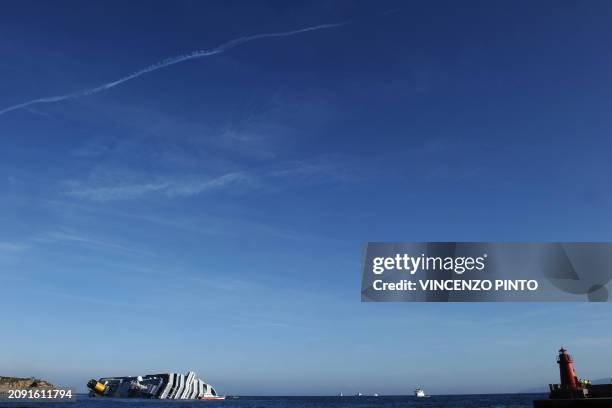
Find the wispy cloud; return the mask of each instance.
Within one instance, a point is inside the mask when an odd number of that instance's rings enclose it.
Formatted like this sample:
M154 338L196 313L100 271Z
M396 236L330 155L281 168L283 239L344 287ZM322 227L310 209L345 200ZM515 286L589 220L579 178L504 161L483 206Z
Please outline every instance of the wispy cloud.
M119 219L121 223L132 223L140 228L140 223L150 224L160 228L195 234L203 236L230 237L243 237L246 231L252 236L299 241L305 240L320 242L324 240L337 243L341 243L328 236L320 236L302 232L297 232L286 225L279 225L268 220L262 220L255 217L225 216L199 211L197 215L176 213L169 217L169 216L151 211L138 211L114 208L95 201L57 200L46 201L54 212L63 214L69 224L77 218L80 222L84 219L92 222L103 217L114 222Z
M67 196L88 201L103 202L139 199L159 195L169 198L180 198L194 196L214 191L222 191L239 192L259 189L276 191L300 184L322 183L349 183L358 181L363 178L339 159L322 157L308 160L286 162L273 167L265 166L249 170L231 171L221 175L211 177L195 175L153 176L135 175L129 172L114 171L110 177L92 175L89 180L64 182L65 187L63 193Z
M139 220L159 226L188 232L205 236L242 236L246 230L252 235L265 236L286 240L301 240L306 239L315 240L319 240L322 238L305 234L299 234L281 227L248 219L241 219L237 217L223 217L200 214L196 219L188 217L186 218L176 215L170 218L157 215L147 214L122 213L121 216L129 218L133 220Z
M319 157L308 160L292 161L269 171L268 174L270 177L287 179L294 181L322 183L332 182L341 183L348 183L360 181L364 176L355 171L339 157L325 157Z
M248 313L243 315L235 315L232 320L235 321L230 325L236 328L241 329L261 330L264 329L296 329L303 330L307 328L305 326L296 324L294 319L290 317L270 316L271 315L253 314Z
M216 190L248 184L250 179L247 173L241 172L232 172L216 177L210 178L194 177L168 178L158 181L135 183L95 183L69 182L70 187L65 191L66 195L76 198L102 202L107 201L138 199L154 193L161 194L170 198L179 197L186 197L201 194L211 190Z
M93 296L78 294L74 294L56 291L37 289L31 289L35 292L60 298L71 301L86 303L101 306L134 309L136 306L138 309L151 310L157 310L161 308L153 303L131 301L127 300L126 301L120 300L112 300L108 298L102 298Z
M78 245L97 250L116 251L127 253L144 255L147 256L153 256L153 254L145 250L140 249L121 243L80 234L72 231L65 231L61 230L43 233L34 238L32 241L38 244L59 244Z
M233 327L240 329L255 329L253 330L262 329L290 329L301 328L301 326L297 326L293 324L284 322L266 321L256 321L250 320L252 321L247 321L240 323L233 324Z
M23 243L4 242L0 242L0 252L17 252L25 250L28 248L28 245L22 244Z
M77 157L81 157L88 158L96 157L104 154L110 151L110 147L100 142L90 142L86 144L75 149L71 151L71 154Z
M202 277L198 276L192 278L192 282L198 285L201 285L208 289L218 290L228 292L254 292L263 288L263 286L252 281L248 281L243 279L230 278L216 279L208 277Z
M122 84L154 71L190 60L204 58L223 53L243 44L260 39L288 37L313 31L329 29L342 26L346 24L345 22L339 22L314 26L283 32L256 34L257 35L246 36L231 40L212 49L195 51L188 54L172 57L156 63L117 80L103 84L99 86L78 91L62 95L40 98L17 104L0 110L0 115L19 109L27 108L33 105L52 103L75 99L107 91Z

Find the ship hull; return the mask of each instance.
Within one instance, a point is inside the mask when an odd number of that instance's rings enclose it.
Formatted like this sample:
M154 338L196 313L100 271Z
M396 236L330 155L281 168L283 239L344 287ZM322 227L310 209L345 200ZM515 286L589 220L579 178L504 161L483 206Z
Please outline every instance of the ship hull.
M133 376L119 377L105 377L98 380L91 380L87 385L90 390L90 397L131 398L159 399L194 400L218 400L226 398L218 395L212 386L197 378L195 372L189 372L186 374L168 373L154 374L132 377Z

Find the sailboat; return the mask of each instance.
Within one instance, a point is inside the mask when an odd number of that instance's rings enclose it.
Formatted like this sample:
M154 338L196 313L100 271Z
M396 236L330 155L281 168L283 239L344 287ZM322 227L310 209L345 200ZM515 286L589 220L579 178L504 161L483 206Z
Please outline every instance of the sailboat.
M426 397L427 397L424 391L421 387L417 387L414 392L415 397L421 398Z

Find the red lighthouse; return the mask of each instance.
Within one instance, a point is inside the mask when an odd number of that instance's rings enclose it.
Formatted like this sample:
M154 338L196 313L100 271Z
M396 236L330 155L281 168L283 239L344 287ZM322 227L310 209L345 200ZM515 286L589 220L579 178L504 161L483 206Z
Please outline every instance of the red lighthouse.
M560 378L560 384L549 384L549 399L545 400L534 400L534 408L577 408L581 407L598 408L608 408L612 407L612 384L593 384L588 380L579 380L576 374L572 358L564 348L560 348L557 360L559 366Z
M559 349L559 355L557 361L559 365L561 386L560 389L572 390L576 390L582 388L578 380L573 364L573 360L564 348Z

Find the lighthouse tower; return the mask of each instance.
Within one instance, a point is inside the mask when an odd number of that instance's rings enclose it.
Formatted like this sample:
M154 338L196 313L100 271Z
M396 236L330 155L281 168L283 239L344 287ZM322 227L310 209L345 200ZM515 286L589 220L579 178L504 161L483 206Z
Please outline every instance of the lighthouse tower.
M573 364L573 360L564 348L559 349L559 355L557 361L559 365L560 377L561 385L561 389L570 390L576 390L582 388L578 380Z

